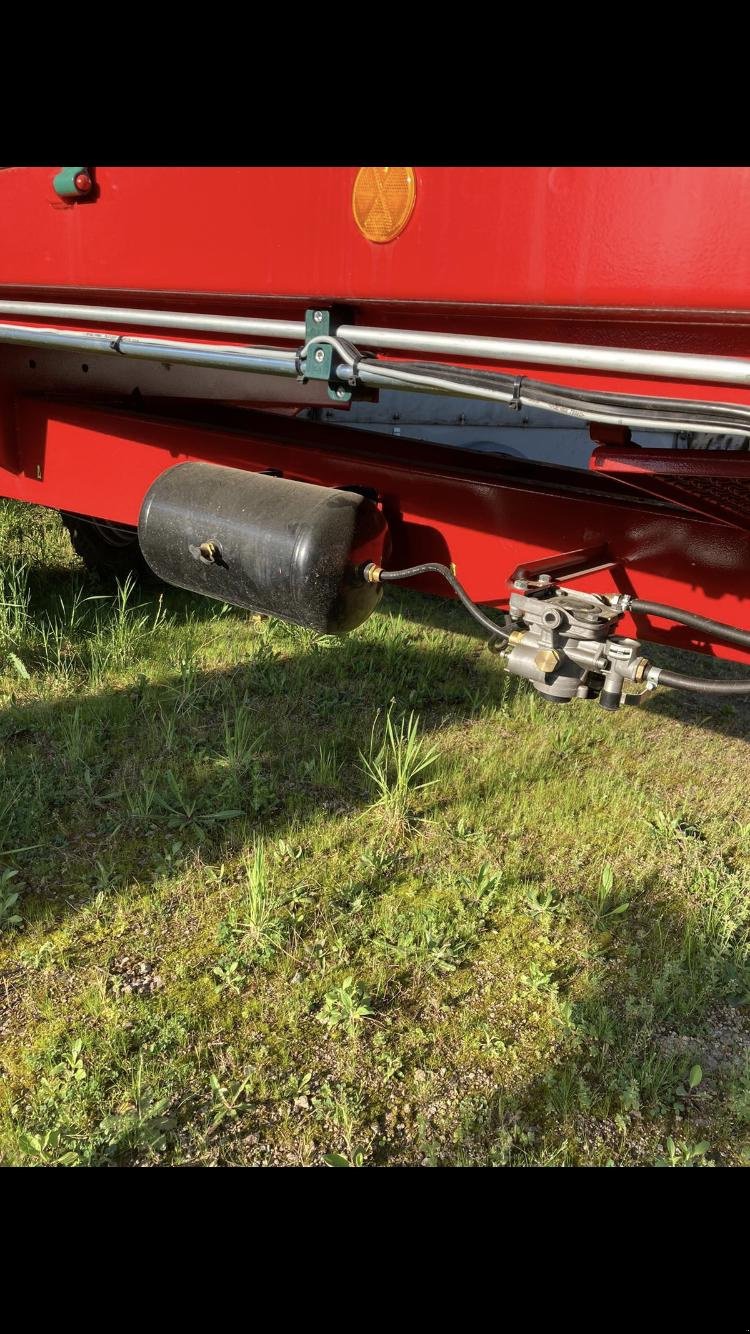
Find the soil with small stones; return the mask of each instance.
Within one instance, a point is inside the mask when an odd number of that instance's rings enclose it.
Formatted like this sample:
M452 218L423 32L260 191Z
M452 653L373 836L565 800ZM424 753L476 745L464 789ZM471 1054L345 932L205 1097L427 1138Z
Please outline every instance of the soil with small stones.
M134 959L128 956L124 956L112 964L110 970L113 989L124 994L150 995L163 988L164 984L162 977L155 971L155 965L147 961Z

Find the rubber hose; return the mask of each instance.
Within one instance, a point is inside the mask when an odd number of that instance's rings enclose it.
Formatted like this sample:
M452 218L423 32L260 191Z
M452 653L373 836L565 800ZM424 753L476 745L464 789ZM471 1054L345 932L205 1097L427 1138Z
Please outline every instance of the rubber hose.
M750 694L750 681L719 681L686 675L659 668L658 684L703 694L728 696Z
M472 617L494 637L509 639L509 632L488 618L470 598L451 570L447 566L437 563L426 563L406 569L393 571L380 570L379 582L395 582L429 573L437 573L447 581Z
M675 607L639 599L631 599L627 610L665 618L733 644L750 649L750 633Z

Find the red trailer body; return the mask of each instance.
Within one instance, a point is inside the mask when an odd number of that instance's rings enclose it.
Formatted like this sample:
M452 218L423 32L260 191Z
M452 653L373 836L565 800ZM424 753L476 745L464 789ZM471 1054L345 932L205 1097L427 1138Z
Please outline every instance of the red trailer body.
M750 630L750 454L686 450L676 471L655 451L634 451L627 426L593 427L599 445L588 473L447 449L347 428L348 380L301 374L312 362L248 374L245 353L297 355L314 334L313 311L356 354L367 348L370 373L424 365L513 377L520 387L538 381L591 401L603 394L648 404L652 420L750 434L750 168L369 168L368 188L387 224L390 205L383 184L406 179L414 198L403 228L388 242L369 240L357 223L352 194L363 181L358 168L107 168L15 168L0 169L0 494L117 524L135 525L146 490L161 472L184 459L206 460L335 487L360 486L375 490L390 524L394 563L452 562L472 598L504 607L511 575L523 567L565 568L565 553L579 552L578 569L597 564L576 586L668 603ZM742 648L713 643L692 629L638 616L622 624L627 633L744 660ZM325 407L331 421L294 419L299 410ZM438 593L443 588L427 575L419 586Z

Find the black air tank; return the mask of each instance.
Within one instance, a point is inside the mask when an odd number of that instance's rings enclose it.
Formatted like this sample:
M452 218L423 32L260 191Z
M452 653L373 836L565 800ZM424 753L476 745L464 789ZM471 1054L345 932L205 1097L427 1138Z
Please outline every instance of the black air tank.
M374 502L361 494L208 463L188 462L168 469L153 482L142 504L138 532L142 553L155 574L168 583L232 604L272 615L324 633L342 633L357 627L372 613L381 596L381 586L364 582L358 572L368 561L383 562L388 536L386 521Z

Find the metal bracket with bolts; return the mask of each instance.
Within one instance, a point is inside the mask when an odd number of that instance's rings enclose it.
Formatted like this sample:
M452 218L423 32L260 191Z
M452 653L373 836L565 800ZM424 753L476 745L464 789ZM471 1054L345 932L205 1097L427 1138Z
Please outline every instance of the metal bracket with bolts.
M303 380L319 380L328 382L328 394L330 399L339 404L348 404L352 399L352 391L337 381L334 372L334 346L328 339L335 335L336 328L343 322L340 312L319 308L307 309L305 316L305 346L306 354L300 364L300 372Z
M305 315L305 343L297 352L297 370L301 381L318 380L328 382L328 397L338 405L348 405L352 400L374 402L379 400L379 390L358 383L357 368L362 358L361 352L350 343L339 338L336 330L343 325L352 325L355 313L345 307L335 306L329 310L322 308L310 308ZM341 377L339 363L343 361L352 374Z

